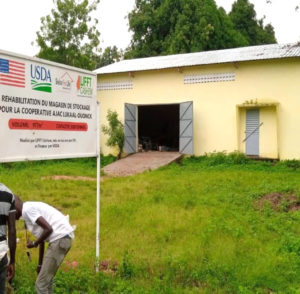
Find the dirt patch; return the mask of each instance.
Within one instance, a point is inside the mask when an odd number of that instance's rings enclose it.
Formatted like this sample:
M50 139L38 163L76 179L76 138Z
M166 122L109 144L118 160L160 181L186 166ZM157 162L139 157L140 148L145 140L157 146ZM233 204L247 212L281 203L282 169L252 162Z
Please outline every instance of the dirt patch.
M119 266L119 263L116 261L106 260L102 260L100 264L100 271L101 271L106 274L111 275L115 275Z
M92 177L79 176L75 176L59 175L54 175L52 176L45 176L40 179L45 180L49 180L47 179L56 180L65 180L82 181L96 181L96 178ZM105 176L101 176L100 179L101 183L102 182L110 177Z
M55 175L51 176L47 176L40 178L43 180L51 179L54 180L67 180L84 181L96 181L96 178L91 177L79 176L75 176L59 175Z
M263 196L258 200L256 202L256 207L262 210L265 205L269 205L276 211L287 211L285 212L300 210L300 202L298 198L298 197L293 194L284 194L279 192L275 192L273 193L267 194Z

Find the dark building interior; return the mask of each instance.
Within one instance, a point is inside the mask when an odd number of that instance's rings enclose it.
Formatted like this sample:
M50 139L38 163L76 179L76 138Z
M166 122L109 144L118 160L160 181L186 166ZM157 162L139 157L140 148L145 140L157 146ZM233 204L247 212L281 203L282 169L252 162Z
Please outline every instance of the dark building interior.
M144 150L175 151L179 151L179 104L171 104L169 105L158 105L138 106L138 132L139 144Z

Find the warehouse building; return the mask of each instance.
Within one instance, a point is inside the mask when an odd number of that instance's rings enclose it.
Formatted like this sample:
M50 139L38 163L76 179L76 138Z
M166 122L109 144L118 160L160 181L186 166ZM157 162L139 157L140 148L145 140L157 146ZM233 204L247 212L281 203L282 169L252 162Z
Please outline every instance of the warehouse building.
M117 111L120 119L124 122L125 134L125 152L132 153L142 150L178 151L184 154L201 155L216 151L239 151L254 157L286 159L300 159L300 43L280 45L277 44L165 56L125 60L97 69L98 99L101 104L101 124L107 124L106 117L108 109ZM101 147L104 154L114 153L113 150L105 145L106 139L105 135L101 133Z

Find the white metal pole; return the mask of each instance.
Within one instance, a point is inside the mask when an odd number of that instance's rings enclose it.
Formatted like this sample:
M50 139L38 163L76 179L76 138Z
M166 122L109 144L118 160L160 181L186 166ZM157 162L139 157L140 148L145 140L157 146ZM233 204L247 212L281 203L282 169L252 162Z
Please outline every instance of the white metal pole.
M100 271L99 270L100 260L100 170L101 166L100 161L100 104L101 103L97 102L97 191L96 212L96 272Z

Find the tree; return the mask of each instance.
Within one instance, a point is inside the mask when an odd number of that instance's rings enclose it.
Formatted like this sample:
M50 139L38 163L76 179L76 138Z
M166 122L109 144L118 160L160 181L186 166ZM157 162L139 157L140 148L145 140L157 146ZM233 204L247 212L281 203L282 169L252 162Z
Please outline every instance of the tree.
M120 61L123 55L123 54L122 50L120 50L115 46L111 47L107 47L102 54L98 56L97 61L97 68L105 66L116 62Z
M229 16L223 8L218 8L214 0L136 0L135 7L128 15L130 29L133 33L131 43L125 54L125 58L133 58L183 53L195 52L209 50L222 49L246 46L250 45L276 43L274 28L269 24L265 27L262 20L257 20L254 6L246 0L237 0L233 7Z
M125 58L152 56L193 52L216 49L229 48L247 45L246 39L238 32L234 28L230 19L223 9L218 9L214 0L136 0L136 5L134 9L128 16L130 29L133 33L131 44L126 53Z
M102 125L102 130L104 134L108 135L108 139L106 143L107 146L112 147L117 147L118 149L118 154L117 156L120 160L123 149L125 137L124 134L124 127L123 125L118 118L118 114L116 111L108 110L107 116L108 126Z
M96 55L100 52L99 45L99 38L100 34L96 28L97 20L92 21L90 13L95 10L100 0L95 0L90 5L88 0L78 1L80 0L53 0L55 7L51 12L51 14L41 18L41 26L36 39L37 45L41 48L37 56L49 60L69 65L91 70L95 69L96 63Z
M263 19L257 20L256 17L256 13L253 5L247 0L238 0L233 3L231 13L230 11L229 15L234 25L234 28L240 32L247 39L248 45L271 44L276 42L275 34L274 29L271 24L264 26Z

